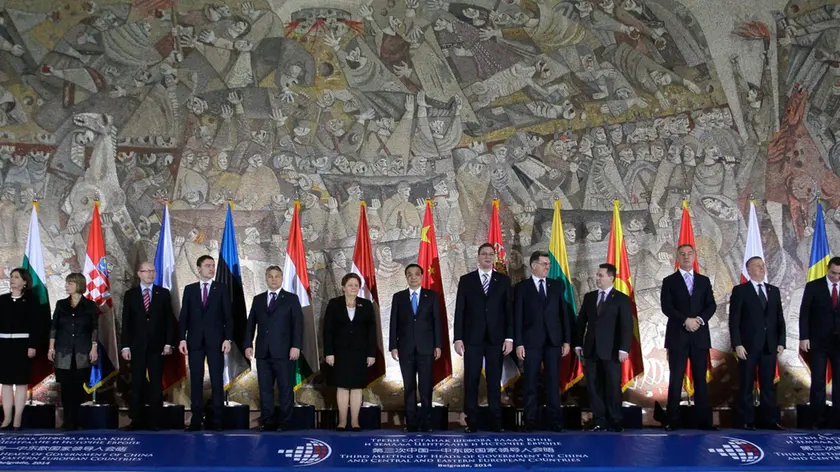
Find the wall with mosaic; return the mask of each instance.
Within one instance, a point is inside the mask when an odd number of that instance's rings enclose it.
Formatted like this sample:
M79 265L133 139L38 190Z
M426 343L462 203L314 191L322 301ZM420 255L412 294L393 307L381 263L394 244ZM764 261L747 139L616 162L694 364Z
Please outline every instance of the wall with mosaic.
M798 306L806 275L816 199L826 202L829 243L840 249L840 51L840 5L821 0L732 2L691 0L397 0L263 0L208 3L196 0L0 0L0 279L8 290L8 271L21 261L32 200L38 198L51 301L63 297L63 277L82 266L92 202L100 199L113 293L120 294L134 282L133 264L154 256L163 202L171 202L179 281L195 281L197 256L218 253L226 202L233 200L246 298L265 289L264 268L283 262L294 199L299 199L315 313L339 293L338 280L349 270L361 198L367 202L385 334L391 293L404 287L403 266L416 260L424 198L433 200L444 285L451 316L458 275L474 269L477 246L486 238L492 199L498 199L513 279L525 278L528 253L547 248L554 200L561 200L576 296L594 288L593 271L605 258L613 199L620 199L638 306L645 372L626 393L626 400L647 406L665 397L668 369L663 346L665 318L658 308L660 279L673 270L681 200L690 201L702 270L712 277L719 312L713 319L713 403L724 406L733 398L736 371L727 329L727 299L741 267L747 200L757 200L771 282L782 289L788 323L788 350L781 358L780 402L788 406L807 399L807 371L796 353ZM391 411L402 406L399 365L388 357L387 375L366 392L366 399ZM462 362L453 352L454 375L436 388L435 400L460 411ZM230 399L256 406L256 380L253 372L230 389ZM316 382L299 390L297 400L323 406L332 396ZM109 393L120 403L127 390L127 369ZM37 392L42 400L58 401L51 382ZM504 395L505 403L519 403L517 387ZM175 401L184 401L184 385L174 392ZM579 386L569 400L585 399Z

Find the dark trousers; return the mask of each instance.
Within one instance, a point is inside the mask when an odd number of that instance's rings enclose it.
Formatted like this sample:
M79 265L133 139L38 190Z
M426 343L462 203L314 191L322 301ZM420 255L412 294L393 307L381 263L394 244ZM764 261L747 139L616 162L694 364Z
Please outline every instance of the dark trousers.
M827 420L832 428L840 428L840 337L835 337L830 345L810 350L811 360L810 366L811 372L810 403L815 421ZM830 414L826 415L826 369L829 361L832 368L832 399L833 405Z
M130 409L132 422L142 423L146 422L151 427L159 427L159 423L163 399L162 386L162 373L163 363L162 348L159 350L150 348L148 349L130 351L132 355L130 368L132 376L131 386ZM148 418L144 416L143 407L147 400L150 407Z
M678 426L680 414L680 401L687 362L690 360L694 386L694 410L700 426L712 426L712 414L709 402L706 379L708 348L699 348L690 344L685 346L673 347L668 349L668 361L670 372L667 403L667 413L669 425Z
M621 425L621 401L622 396L621 383L621 363L617 360L606 360L593 357L585 358L585 375L587 379L587 387L594 424L606 428Z
M562 347L545 344L541 346L530 347L525 345L524 374L525 387L524 396L524 411L526 424L536 426L538 422L540 404L538 387L541 368L543 368L546 393L547 420L550 427L561 427L563 423L562 418L562 411L560 407L559 380L559 365L562 352Z
M260 398L261 424L269 428L279 426L283 428L290 428L294 404L295 362L287 358L273 358L257 359L257 373ZM279 414L276 418L277 425L275 421L274 388L276 382L279 394Z
M774 411L776 404L776 398L774 384L776 357L775 353L770 354L757 350L757 352L748 351L747 359L738 361L739 375L739 406L744 423L751 425L755 423L755 410L753 404L753 395L757 367L760 390L760 407L761 416L760 421L767 425L772 425L776 423Z
M63 427L66 429L74 429L79 426L80 418L80 406L86 394L83 387L84 383L89 382L90 372L90 367L82 368L76 368L76 363L74 357L70 369L55 369L56 380L61 386L61 399L63 407Z
M503 358L502 346L495 344L486 344L482 345L465 345L464 362L464 370L465 380L464 389L466 422L470 428L477 429L479 422L478 394L483 362L487 387L488 405L494 418L494 427L502 428L501 405L501 391L500 387Z
M431 427L431 415L433 387L432 366L434 358L432 354L423 355L415 351L411 353L399 350L399 362L404 384L404 395L406 422L407 427L425 429ZM418 417L417 404L417 396L418 384L419 388L421 408Z
M209 370L211 389L211 400L213 408L214 420L217 427L223 424L224 386L223 380L224 360L224 355L221 351L221 344L215 349L188 349L188 359L190 371L191 395L191 425L198 426L202 425L204 410L203 392L204 370L204 362L206 357Z

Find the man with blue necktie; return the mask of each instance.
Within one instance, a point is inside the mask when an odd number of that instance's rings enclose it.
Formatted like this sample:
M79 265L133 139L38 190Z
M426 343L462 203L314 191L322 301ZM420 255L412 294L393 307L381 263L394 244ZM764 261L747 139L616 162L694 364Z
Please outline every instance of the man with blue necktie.
M432 365L441 355L441 335L439 302L437 292L421 288L423 270L418 264L409 264L404 271L409 288L394 294L391 307L389 349L393 359L399 362L403 378L406 422L404 432L431 431L431 405L433 389ZM418 418L416 394L419 383L421 410Z

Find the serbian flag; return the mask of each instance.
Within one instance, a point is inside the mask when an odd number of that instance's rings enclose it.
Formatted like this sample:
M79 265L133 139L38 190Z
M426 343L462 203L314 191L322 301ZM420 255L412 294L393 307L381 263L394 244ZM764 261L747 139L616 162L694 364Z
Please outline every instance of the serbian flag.
M618 271L613 285L618 291L628 296L630 300L634 332L628 359L622 365L621 379L622 391L626 390L636 377L644 373L644 367L641 349L637 309L627 251L623 235L623 229L620 218L619 201L615 199L613 217L609 242L607 258L607 263L614 265Z
M550 266L548 278L562 281L564 288L563 300L571 311L573 318L572 327L574 327L577 313L574 289L571 279L561 213L561 204L560 200L555 200L551 234L549 245ZM577 383L584 375L583 367L577 354L573 352L560 359L560 379L561 391L565 392Z
M440 358L434 361L432 370L433 376L433 384L437 384L452 375L451 347L450 347L449 326L441 274L432 210L432 200L426 200L426 209L420 239L418 263L423 269L422 288L437 292L440 312L440 326L442 351Z
M499 210L500 201L496 199L492 201L492 210L490 223L487 240L494 247L496 254L496 260L494 266L494 270L503 273L507 273L507 264L506 255L500 221ZM501 377L501 388L503 389L511 385L516 382L520 375L518 366L512 354L504 356Z
M818 201L817 207L817 211L809 262L809 269L807 274L808 282L825 278L827 274L827 267L831 254L826 232L823 210L821 205ZM800 356L807 367L810 369L810 353L799 350ZM829 360L827 365L826 374L826 385L830 385L832 378L832 367Z
M756 211L755 202L751 200L750 205L747 237L743 262L741 269L740 283L744 283L749 282L750 278L746 268L747 261L753 257L759 257L764 260L764 253ZM778 361L777 359L774 379L774 383L778 383L780 379ZM758 367L756 367L756 371L755 390L759 391L759 384ZM763 284L767 283L766 272Z
M179 334L178 323L178 318L180 311L180 301L177 293L175 269L175 258L171 233L171 220L168 203L164 208L163 216L154 263L155 269L155 279L154 284L162 287L177 295L171 296L174 316L173 320L175 332ZM164 392L177 385L186 378L186 368L185 357L176 349L169 355L163 357L162 388Z
M215 281L225 284L230 292L231 310L233 322L233 338L230 352L224 355L224 362L223 381L227 391L236 381L250 371L250 364L244 355L244 351L241 347L245 336L247 315L238 249L232 213L234 207L230 202L228 206L215 277Z
M368 385L385 375L386 371L378 297L369 232L369 228L366 215L366 204L362 201L360 205L360 214L352 265L351 272L357 274L362 280L359 296L373 302L376 321L377 352L374 365L368 368Z
M88 382L83 386L87 393L92 393L117 374L119 365L117 347L116 331L112 300L110 294L109 271L107 264L99 210L99 202L95 201L93 215L89 231L84 269L87 284L84 296L97 304L99 314L98 337L98 361L92 366Z
M683 199L682 208L682 216L678 243L678 247L685 245L691 245L695 250L695 256L693 270L696 273L700 273L698 258L696 255L696 246L690 214L688 210L688 201ZM686 368L684 376L683 387L687 394L691 397L694 393L694 383L690 360L687 360ZM711 359L710 351L707 355L707 359L706 382L711 380ZM679 261L675 261L675 270L679 270Z
M300 221L300 202L296 200L294 204L294 211L290 229L283 273L283 290L297 295L303 311L303 343L301 354L296 362L295 369L295 391L320 370L316 328L314 315L311 304L310 285L305 256Z
M32 295L37 298L39 305L38 312L31 315L35 317L36 355L32 362L32 375L31 382L28 386L30 390L34 388L53 372L52 364L47 357L48 352L51 315L50 310L48 292L45 285L46 279L40 233L37 202L33 202L33 204L25 252L21 267L28 272L32 280L32 286L28 287Z

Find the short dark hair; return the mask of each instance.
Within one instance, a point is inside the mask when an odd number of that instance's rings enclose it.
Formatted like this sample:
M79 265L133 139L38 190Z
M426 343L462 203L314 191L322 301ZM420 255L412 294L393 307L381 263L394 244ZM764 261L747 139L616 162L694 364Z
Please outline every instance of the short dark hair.
M362 281L362 280L360 276L354 273L349 273L342 277L341 282L341 286L344 287L348 281L352 279L356 279L361 287Z
M486 242L479 246L477 253L480 254L483 248L487 247L491 248L494 252L494 255L496 251L494 245L488 242Z
M763 258L759 256L753 256L748 259L745 264L745 268L748 268L750 264L753 260L759 260L763 261Z
M406 276L407 275L407 271L411 268L418 268L420 271L421 276L424 272L423 268L420 265L413 263L406 265L404 272Z
M209 259L215 261L215 260L212 256L208 255L202 255L197 259L196 263L196 267L200 268L205 261Z
M828 263L828 266L840 266L840 256L835 256L831 258Z
M268 267L267 266L265 273L268 274L268 272L273 271L279 271L282 275L283 271L282 268L280 266L276 265L272 265Z
M696 247L695 249L694 245L687 243L682 243L684 244L680 244L677 248L677 251L685 247L689 247L694 251L696 252Z
M23 280L25 284L23 291L24 292L28 291L32 289L32 279L31 275L28 270L19 267L14 269L10 272L10 276L15 273L18 273Z
M617 269L615 265L607 263L604 263L599 265L599 269L606 269L607 272L609 276L611 276L614 280L617 275Z
M529 265L533 264L535 262L539 261L540 258L545 257L550 259L550 256L548 252L540 250L535 250L537 251L533 251L530 257L529 261Z
M85 277L82 273L74 272L67 275L65 279L66 282L73 282L76 286L76 292L83 295L86 290L87 281Z

